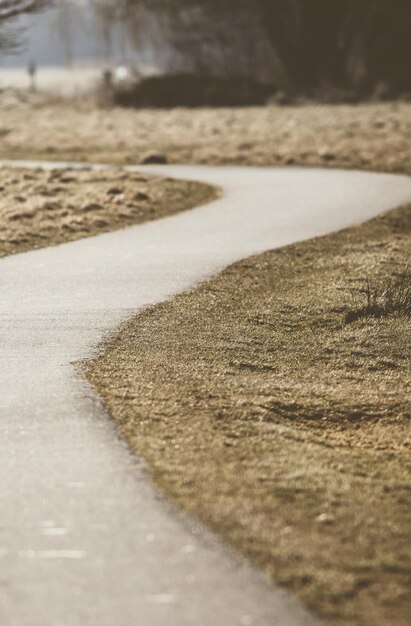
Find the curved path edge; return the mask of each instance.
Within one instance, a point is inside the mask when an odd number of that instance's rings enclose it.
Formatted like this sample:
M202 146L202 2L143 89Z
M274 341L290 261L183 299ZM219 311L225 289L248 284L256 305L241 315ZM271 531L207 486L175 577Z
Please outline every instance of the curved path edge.
M327 170L177 166L129 167L125 168L205 182L223 188L224 196L211 204L172 217L93 238L1 259L0 422L1 435L0 474L0 622L9 626L166 626L308 626L320 623L293 596L267 582L263 575L229 550L199 524L175 511L151 486L143 466L116 435L115 427L85 382L77 377L74 363L93 355L104 336L141 308L161 301L189 288L239 259L270 249L351 226L411 200L411 178L398 176ZM67 164L8 162L23 167L66 167Z

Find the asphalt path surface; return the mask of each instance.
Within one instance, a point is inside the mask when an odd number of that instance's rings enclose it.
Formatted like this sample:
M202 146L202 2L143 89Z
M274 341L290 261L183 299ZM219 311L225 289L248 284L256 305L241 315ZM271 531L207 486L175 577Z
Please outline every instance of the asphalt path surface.
M93 355L102 339L138 310L182 292L239 259L276 247L351 226L411 200L411 178L367 173L294 169L164 166L133 169L211 183L224 189L222 198L206 206L157 221L88 239L6 258L0 261L0 625L5 626L297 626L319 624L291 595L269 584L263 576L193 520L179 513L153 488L142 463L131 455L100 403L82 378L76 363Z

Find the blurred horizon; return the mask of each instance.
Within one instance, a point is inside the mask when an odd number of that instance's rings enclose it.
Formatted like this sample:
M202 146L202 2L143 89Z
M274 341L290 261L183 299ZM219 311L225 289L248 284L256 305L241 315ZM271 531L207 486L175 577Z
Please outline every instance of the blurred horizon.
M410 52L411 4L406 0L337 0L333 3L325 0L55 0L48 6L46 0L39 0L47 5L38 13L33 12L0 22L0 69L4 74L25 70L33 63L39 68L89 69L100 70L125 66L129 77L138 80L142 77L155 75L172 76L192 76L205 81L204 94L221 87L216 81L234 82L236 91L250 92L259 90L259 85L272 94L283 92L291 96L334 97L352 99L407 96L411 93L411 73L408 61Z

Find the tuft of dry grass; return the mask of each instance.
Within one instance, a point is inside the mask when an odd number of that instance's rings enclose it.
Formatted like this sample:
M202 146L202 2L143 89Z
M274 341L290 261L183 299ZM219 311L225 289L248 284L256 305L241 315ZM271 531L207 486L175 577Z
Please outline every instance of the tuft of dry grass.
M365 317L383 318L393 315L403 315L411 317L411 274L408 267L404 272L387 280L385 284L376 284L367 279L366 287L359 291L365 298L365 303L361 304L346 314L346 319L347 323L353 322Z

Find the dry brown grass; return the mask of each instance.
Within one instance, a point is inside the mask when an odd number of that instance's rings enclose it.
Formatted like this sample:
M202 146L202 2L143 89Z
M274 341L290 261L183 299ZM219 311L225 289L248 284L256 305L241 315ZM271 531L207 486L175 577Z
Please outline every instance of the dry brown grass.
M410 438L409 434L410 360L410 318L405 314L369 315L364 287L370 280L370 302L386 309L386 288L410 257L411 209L406 208L355 229L274 252L239 263L198 289L147 311L130 321L96 361L88 365L87 373L135 451L148 461L154 480L183 507L199 517L302 598L332 624L348 626L406 626L411 610L408 593L411 559L409 545ZM64 159L136 163L155 151L173 162L333 166L411 173L411 105L402 103L331 107L265 108L241 110L151 111L95 110L87 106L37 105L1 105L0 157ZM37 230L36 222L28 222L27 232Z
M127 174L119 170L101 172L66 170L58 170L47 172L40 170L23 170L11 168L0 168L0 257L37 248L91 236L163 217L209 201L215 197L217 191L206 185L137 174Z
M411 138L411 103L384 103L347 106L308 105L303 107L265 107L241 109L179 109L167 111L150 110L96 109L88 104L40 104L8 103L0 99L0 158L28 158L61 159L116 163L139 163L153 152L163 154L173 163L188 163L279 165L329 166L404 172L409 167Z
M374 279L388 277L394 268L402 266L410 253L411 213L410 207L353 230L279 250L236 264L205 285L145 312L129 322L95 362L88 365L87 374L135 452L147 460L154 480L188 511L197 516L268 571L274 579L290 588L333 625L408 625L410 605L407 590L411 560L408 539L411 520L408 502L411 475L409 426L411 389L410 368L410 318L400 315L377 319L366 318L347 324L345 319L352 306L351 291L362 288L364 272Z
M400 315L411 317L411 273L408 267L396 275L390 278L384 283L373 283L367 279L366 287L360 290L361 295L364 296L358 305L348 312L346 316L346 321L351 322L366 317L372 317L379 318Z
M409 461L410 319L405 315L361 316L347 324L350 314L364 308L361 300L366 276L376 285L388 285L409 259L411 214L409 207L357 229L270 253L229 268L222 275L198 289L140 315L123 329L104 355L88 367L88 374L134 450L148 461L154 480L190 513L195 514L306 601L331 624L387 626L407 624L410 608L407 592L411 560L407 537L411 521L407 504L411 469ZM325 165L410 173L410 105L369 105L361 107L318 107L227 112L217 119L204 110L192 125L203 133L199 146L183 146L183 134L175 135L168 151L173 161L183 155L200 162ZM393 289L374 292L380 306Z

